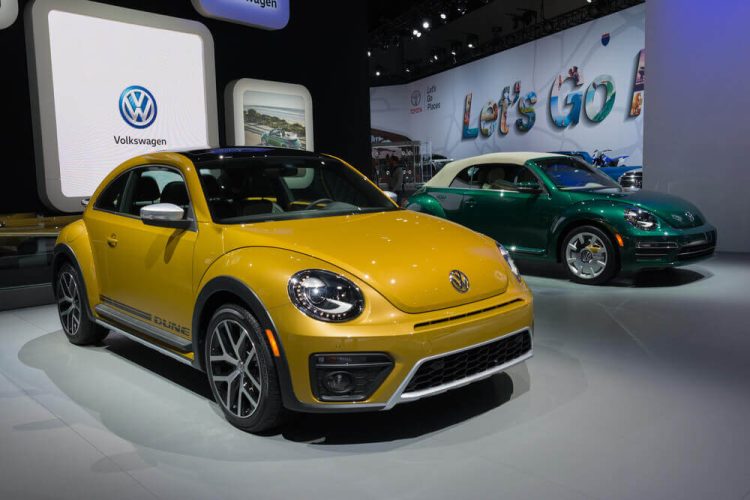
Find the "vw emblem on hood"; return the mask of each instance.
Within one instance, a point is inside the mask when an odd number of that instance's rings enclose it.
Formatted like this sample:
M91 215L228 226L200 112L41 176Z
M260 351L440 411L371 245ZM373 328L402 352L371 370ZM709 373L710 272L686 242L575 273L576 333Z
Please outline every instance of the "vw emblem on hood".
M695 217L691 212L687 211L684 214L691 223L695 221Z
M155 120L157 113L157 106L156 101L152 93L144 87L136 85L125 88L121 94L119 100L119 106L121 115L125 122L134 128L143 129L149 127Z
M470 283L468 277L462 272L458 270L452 270L449 274L449 280L452 286L460 293L466 293L470 287Z

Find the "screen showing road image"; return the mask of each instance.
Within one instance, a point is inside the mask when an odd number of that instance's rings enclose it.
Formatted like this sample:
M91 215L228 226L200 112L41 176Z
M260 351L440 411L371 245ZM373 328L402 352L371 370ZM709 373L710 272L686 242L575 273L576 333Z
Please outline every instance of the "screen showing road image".
M91 195L106 175L122 162L132 157L156 151L208 147L216 143L217 127L212 37L204 25L193 21L141 12L92 2L61 0L37 0L34 4L35 67L39 110L35 131L41 138L44 175L42 182L47 204L62 211L80 210L80 199Z
M305 150L307 148L305 122L305 104L302 96L258 91L245 91L243 97L243 117L245 140L244 144L250 146L265 145Z

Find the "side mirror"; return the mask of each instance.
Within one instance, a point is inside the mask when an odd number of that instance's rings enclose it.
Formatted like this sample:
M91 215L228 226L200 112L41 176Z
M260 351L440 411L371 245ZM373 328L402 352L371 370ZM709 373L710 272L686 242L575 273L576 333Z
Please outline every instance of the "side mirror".
M526 182L524 183L520 183L516 184L516 188L518 192L530 194L539 194L543 192L543 190L540 185L536 182Z
M142 207L140 211L140 216L143 223L147 225L169 228L184 229L188 229L191 225L192 221L184 219L184 210L178 206L170 203L159 203Z
M384 191L384 192L388 198L392 200L394 203L398 203L398 194L394 192L390 191Z

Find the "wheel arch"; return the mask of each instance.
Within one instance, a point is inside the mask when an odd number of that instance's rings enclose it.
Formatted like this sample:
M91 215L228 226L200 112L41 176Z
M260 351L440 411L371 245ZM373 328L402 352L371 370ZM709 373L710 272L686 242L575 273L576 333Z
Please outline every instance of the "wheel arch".
M84 302L86 314L91 321L96 320L91 308L91 301L89 295L90 288L87 275L82 270L75 252L67 244L59 243L54 248L52 262L52 273L51 280L53 289L53 293L57 296L56 287L56 279L59 269L66 263L72 265L81 277L82 281L83 292L82 297Z
M279 356L274 356L277 373L280 383L283 403L285 407L292 408L298 405L294 396L288 364L283 345L276 327L264 304L255 292L247 284L232 276L218 276L213 278L204 285L197 297L192 318L192 325L194 352L193 366L202 371L206 370L203 359L204 354L206 331L209 322L215 311L223 305L231 303L247 308L261 326L263 340L269 343L267 330L269 329L277 345Z
M615 237L617 231L603 219L595 217L582 217L565 221L557 227L555 231L554 244L554 250L555 262L562 262L562 246L567 235L577 228L585 226L592 226L604 232L610 239L615 251L618 268L620 264L620 248Z

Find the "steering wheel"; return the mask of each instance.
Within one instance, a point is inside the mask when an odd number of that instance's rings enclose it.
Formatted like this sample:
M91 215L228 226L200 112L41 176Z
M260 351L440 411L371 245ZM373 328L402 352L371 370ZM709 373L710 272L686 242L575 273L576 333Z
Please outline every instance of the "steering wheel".
M321 203L326 203L326 204L334 202L334 200L326 198L322 198L314 201L306 205L303 209L303 210L307 210L312 208Z

